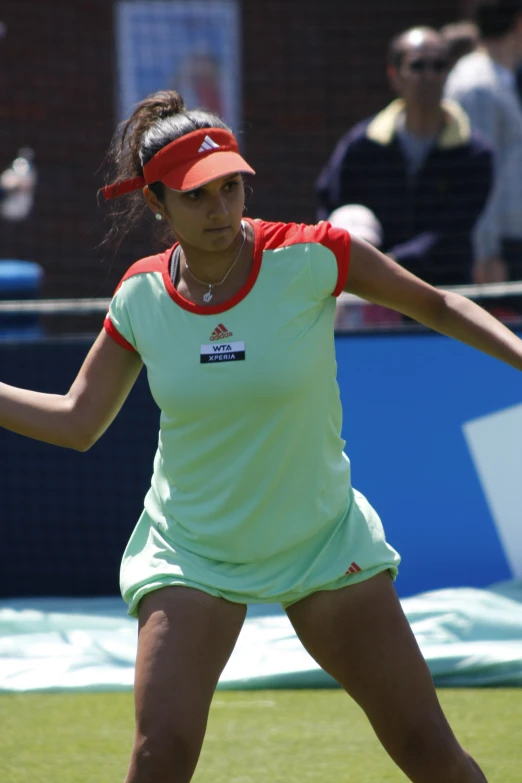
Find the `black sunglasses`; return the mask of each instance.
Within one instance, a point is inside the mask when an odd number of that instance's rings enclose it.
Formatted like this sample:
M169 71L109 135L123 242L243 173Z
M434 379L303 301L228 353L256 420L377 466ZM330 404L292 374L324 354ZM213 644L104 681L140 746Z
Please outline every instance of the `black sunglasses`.
M437 73L441 73L447 70L449 66L448 60L441 58L436 58L434 59L419 59L413 60L408 63L408 68L415 73L422 73L428 70L431 70Z

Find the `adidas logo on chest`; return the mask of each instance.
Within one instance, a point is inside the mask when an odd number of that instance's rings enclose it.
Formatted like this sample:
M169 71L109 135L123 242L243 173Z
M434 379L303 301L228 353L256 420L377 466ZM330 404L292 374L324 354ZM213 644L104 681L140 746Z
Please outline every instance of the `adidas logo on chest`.
M219 323L210 336L210 341L215 341L224 339L228 339L233 336L233 333L226 328L225 324Z

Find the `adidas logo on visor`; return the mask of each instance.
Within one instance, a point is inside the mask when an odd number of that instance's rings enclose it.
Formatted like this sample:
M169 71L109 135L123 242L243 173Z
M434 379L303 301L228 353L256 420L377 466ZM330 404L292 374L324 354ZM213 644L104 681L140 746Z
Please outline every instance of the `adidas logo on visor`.
M220 145L215 142L207 135L204 140L198 151L200 153L210 150L219 148Z

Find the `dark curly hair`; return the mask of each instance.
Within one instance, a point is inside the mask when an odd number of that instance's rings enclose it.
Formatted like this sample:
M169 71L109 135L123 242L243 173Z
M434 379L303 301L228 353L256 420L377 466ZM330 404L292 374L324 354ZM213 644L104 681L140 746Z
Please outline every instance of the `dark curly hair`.
M159 91L142 100L135 108L131 116L118 127L113 137L106 157L107 183L116 183L133 177L142 176L144 166L157 152L170 143L194 131L207 128L217 128L231 130L220 117L213 113L200 109L187 111L182 97L175 91ZM147 206L139 190L109 204L109 218L113 223L103 243L113 247L115 253L125 237L140 220L147 211ZM161 201L164 197L164 185L159 181L148 186Z

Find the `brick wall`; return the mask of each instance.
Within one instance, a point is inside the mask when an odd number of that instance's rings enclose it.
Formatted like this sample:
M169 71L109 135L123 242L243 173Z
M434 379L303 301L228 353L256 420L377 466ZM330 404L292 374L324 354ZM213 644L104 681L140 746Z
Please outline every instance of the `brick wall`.
M46 269L45 296L109 296L123 270L133 259L156 249L149 228L126 244L115 261L96 248L103 236L103 211L96 206L96 191L102 183L100 167L115 124L115 61L113 35L113 1L105 0L3 0L0 17L8 26L7 36L0 43L0 169L9 163L21 143L35 147L40 180L34 212L22 225L0 223L0 257L24 258L40 262ZM439 25L459 18L460 0L393 0L291 0L246 0L242 1L243 51L243 128L246 154L257 171L248 214L268 219L313 221L314 215L313 181L337 138L350 125L381 107L391 97L385 78L386 45L391 36L413 24Z

